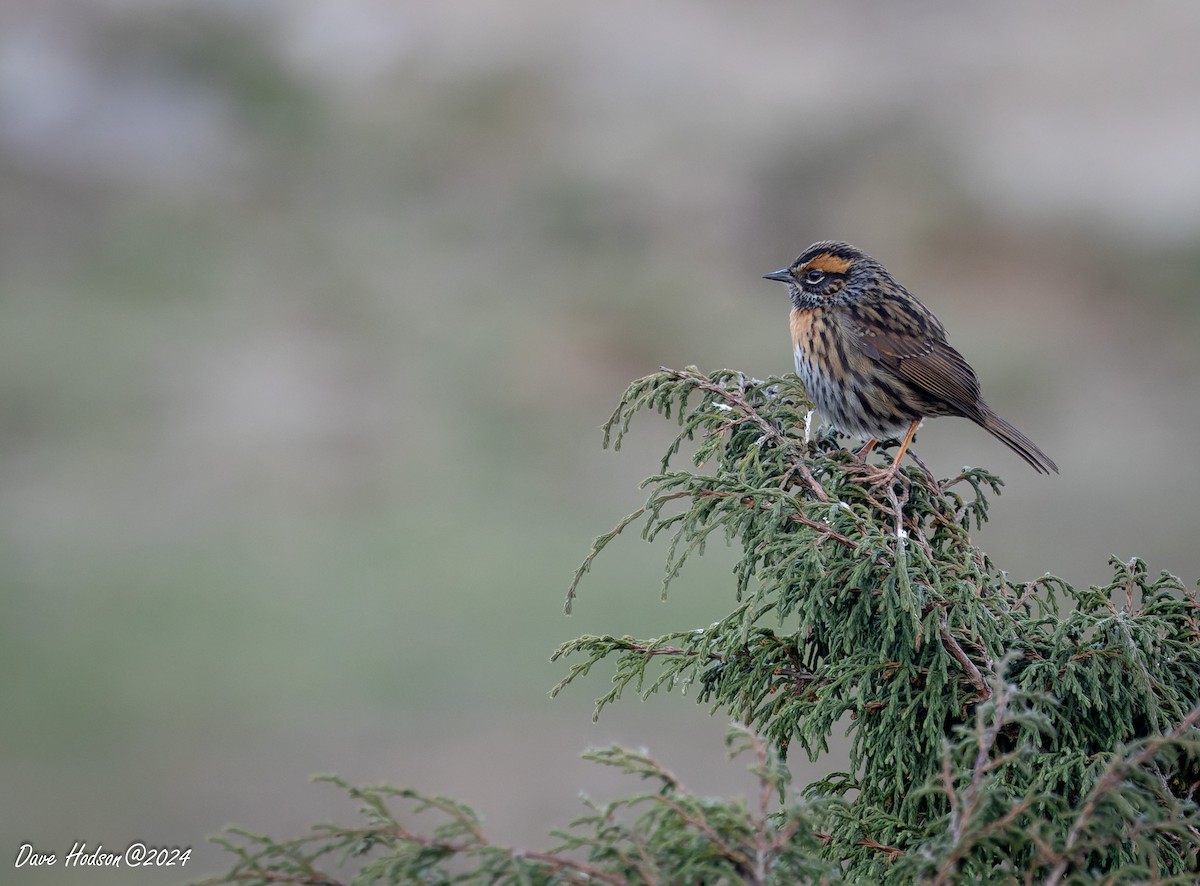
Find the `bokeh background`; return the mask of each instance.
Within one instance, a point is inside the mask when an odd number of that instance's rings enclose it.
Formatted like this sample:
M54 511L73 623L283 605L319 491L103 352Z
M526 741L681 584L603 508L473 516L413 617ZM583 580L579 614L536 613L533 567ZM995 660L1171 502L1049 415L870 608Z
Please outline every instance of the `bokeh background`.
M308 776L322 772L450 794L475 804L497 838L544 848L546 831L578 814L580 789L605 799L639 788L577 758L588 745L644 745L699 791L743 791L742 765L724 763L725 720L686 699L631 700L589 720L607 676L598 672L554 701L546 692L566 671L547 659L560 642L586 632L653 634L712 622L730 606L729 554L716 550L688 568L664 605L659 600L661 550L630 536L602 556L569 620L561 612L566 585L593 538L638 504L672 427L647 415L620 455L601 451L599 427L629 380L664 366L734 367L759 376L790 370L784 290L759 279L818 238L845 238L873 252L937 312L982 376L987 399L1057 460L1063 475L1043 479L971 424L946 418L923 429L917 451L943 477L965 463L990 465L1009 482L978 540L1015 579L1053 571L1079 586L1106 580L1108 555L1139 555L1193 583L1200 575L1196 522L1200 291L1200 6L1186 2L1044 4L688 2L576 4L529 2L10 0L0 8L0 856L13 883L177 882L220 871L230 860L204 839L228 823L289 837L324 819L351 820L352 805ZM195 848L187 870L170 872L12 871L21 841L63 856L77 839L118 849L132 841Z

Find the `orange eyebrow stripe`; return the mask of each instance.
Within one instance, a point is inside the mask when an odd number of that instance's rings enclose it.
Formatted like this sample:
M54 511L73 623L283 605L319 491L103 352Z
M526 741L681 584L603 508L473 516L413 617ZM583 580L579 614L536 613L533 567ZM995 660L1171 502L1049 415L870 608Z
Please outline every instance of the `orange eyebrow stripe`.
M828 253L822 253L807 262L802 266L801 271L814 270L837 274L845 274L851 266L850 260Z

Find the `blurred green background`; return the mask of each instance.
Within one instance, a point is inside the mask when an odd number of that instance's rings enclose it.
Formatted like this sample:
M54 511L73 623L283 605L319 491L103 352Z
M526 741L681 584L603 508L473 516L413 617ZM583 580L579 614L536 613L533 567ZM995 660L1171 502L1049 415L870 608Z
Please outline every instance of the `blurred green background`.
M760 279L821 237L846 238L873 253L940 315L981 376L988 401L1057 459L1063 475L1043 479L972 424L945 418L924 427L917 450L941 477L965 463L990 465L1009 482L978 540L1016 580L1051 571L1080 586L1106 580L1108 555L1139 555L1193 583L1200 574L1196 513L1200 305L1200 57L1193 51L1200 7L1183 3L1006 4L612 3L195 2L11 0L0 12L0 594L0 854L6 883L172 883L219 871L229 859L204 841L228 822L286 837L353 810L332 788L307 783L319 771L450 794L475 804L498 839L545 847L544 832L576 815L580 789L606 798L638 788L577 758L588 745L646 746L698 791L743 791L742 765L723 763L725 720L683 698L624 703L589 722L604 673L549 700L564 667L547 663L558 643L586 632L653 634L712 622L731 606L730 555L717 550L689 567L664 606L658 599L662 550L630 536L601 557L569 620L561 610L566 585L593 538L639 504L672 426L645 416L620 455L602 452L599 429L627 382L660 366L734 367L759 376L791 370L784 291ZM21 841L63 856L77 840L118 850L134 840L196 850L184 871L10 870Z

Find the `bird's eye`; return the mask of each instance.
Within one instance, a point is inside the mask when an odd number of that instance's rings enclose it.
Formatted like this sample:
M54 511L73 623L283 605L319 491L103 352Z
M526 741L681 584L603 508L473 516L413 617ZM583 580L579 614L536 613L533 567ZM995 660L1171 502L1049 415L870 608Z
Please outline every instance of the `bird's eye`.
M804 280L807 284L815 286L818 285L824 281L826 274L822 271L813 269L808 271L805 275Z

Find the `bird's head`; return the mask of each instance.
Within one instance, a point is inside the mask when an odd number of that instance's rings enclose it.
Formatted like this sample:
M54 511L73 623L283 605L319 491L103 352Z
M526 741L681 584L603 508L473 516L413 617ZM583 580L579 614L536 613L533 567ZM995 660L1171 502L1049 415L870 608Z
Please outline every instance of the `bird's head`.
M839 241L819 241L808 248L788 267L763 276L765 279L781 282L787 286L795 308L814 307L834 302L848 284L861 283L865 288L887 272L879 263L852 245Z

